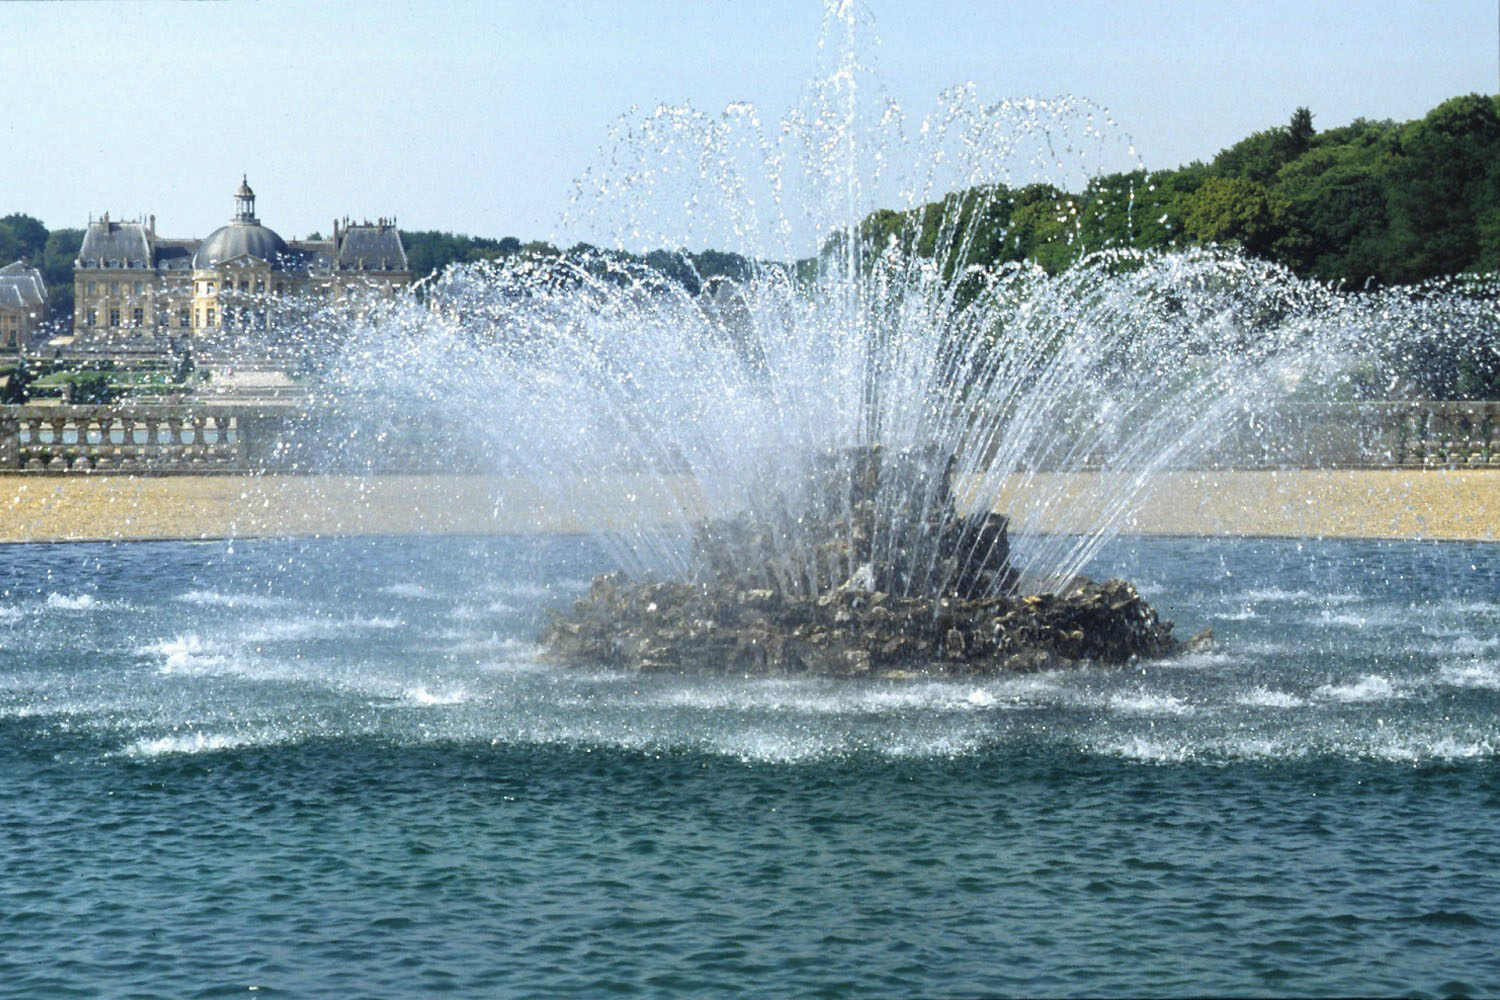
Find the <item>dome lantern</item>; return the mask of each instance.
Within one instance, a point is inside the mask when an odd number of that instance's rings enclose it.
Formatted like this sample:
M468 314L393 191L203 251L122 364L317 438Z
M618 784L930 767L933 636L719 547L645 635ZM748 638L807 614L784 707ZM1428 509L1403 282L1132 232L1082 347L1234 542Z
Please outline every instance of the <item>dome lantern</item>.
M254 224L257 222L254 212L255 194L248 184L246 175L242 173L242 182L234 196L235 204L235 214L232 221Z

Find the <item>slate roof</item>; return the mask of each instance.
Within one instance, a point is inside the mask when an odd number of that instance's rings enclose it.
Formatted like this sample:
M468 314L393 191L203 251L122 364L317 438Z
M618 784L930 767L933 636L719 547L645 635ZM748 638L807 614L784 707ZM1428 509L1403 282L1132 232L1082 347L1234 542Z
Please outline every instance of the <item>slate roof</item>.
M38 309L45 306L47 293L40 271L17 261L0 268L0 308L17 309Z
M336 253L337 266L342 270L408 271L409 266L398 230L392 225L351 225L339 232Z
M200 241L195 239L165 239L158 237L156 244L156 265L158 269L173 270L190 270Z
M86 267L152 267L147 228L144 223L102 220L90 222L77 257Z

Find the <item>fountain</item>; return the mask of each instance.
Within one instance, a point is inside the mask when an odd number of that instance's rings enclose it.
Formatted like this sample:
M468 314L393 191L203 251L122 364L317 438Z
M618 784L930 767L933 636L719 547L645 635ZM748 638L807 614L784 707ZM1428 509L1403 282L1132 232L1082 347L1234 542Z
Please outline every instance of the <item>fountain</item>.
M826 674L980 673L1167 655L1184 647L1127 582L1091 583L1080 573L1127 522L1162 472L1198 462L1241 415L1302 386L1336 377L1353 345L1408 322L1414 310L1300 281L1274 266L1215 248L1166 253L1080 246L1072 266L1053 275L1032 264L985 264L981 244L1002 245L1011 232L979 223L1019 190L1114 155L1126 145L1101 109L1076 99L983 103L970 88L954 88L914 127L893 103L867 93L875 84L854 56L852 17L840 9L831 19L847 41L805 103L768 128L754 108L735 104L718 116L665 107L618 127L607 167L580 180L572 224L617 235L611 250L581 244L562 256L532 254L452 269L428 286L425 311L399 302L377 312L340 369L341 388L459 407L483 425L488 466L525 479L599 541L619 568L547 629L545 642L556 659L637 669ZM733 254L628 251L695 246L733 249Z

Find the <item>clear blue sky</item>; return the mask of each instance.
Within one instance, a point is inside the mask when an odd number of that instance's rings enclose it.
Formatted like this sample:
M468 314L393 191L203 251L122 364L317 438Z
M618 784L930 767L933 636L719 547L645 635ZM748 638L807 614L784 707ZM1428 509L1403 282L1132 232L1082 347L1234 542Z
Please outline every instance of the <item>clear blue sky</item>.
M817 67L821 3L762 0L421 3L364 0L358 3L0 3L0 36L10 41L0 122L0 213L26 210L53 228L82 225L91 214L156 214L162 235L202 236L227 219L240 173L249 173L262 220L288 237L328 228L334 216L397 215L403 227L571 241L585 235L557 230L575 176L597 160L609 125L631 107L684 102L715 112L731 101L752 101L773 117L791 105ZM1108 107L1151 168L1204 159L1251 131L1283 123L1296 105L1310 106L1320 129L1361 117L1407 119L1456 94L1499 90L1497 0L1071 0L866 0L859 7L879 46L864 51L889 93L907 108L924 107L946 85L972 81L986 98L1075 94Z

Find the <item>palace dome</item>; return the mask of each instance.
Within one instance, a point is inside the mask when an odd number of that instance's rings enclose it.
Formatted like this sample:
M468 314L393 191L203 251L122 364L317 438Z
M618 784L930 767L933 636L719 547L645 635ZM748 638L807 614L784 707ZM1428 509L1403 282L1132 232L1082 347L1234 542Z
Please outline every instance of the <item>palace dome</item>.
M272 230L257 223L237 220L216 230L202 241L194 257L194 267L207 268L224 261L247 255L276 264L288 248L284 240Z
M234 193L235 213L230 223L214 231L199 245L192 264L196 268L208 268L225 261L245 256L253 257L280 266L283 256L288 250L287 244L277 233L259 223L254 211L255 195L243 174L242 183Z

